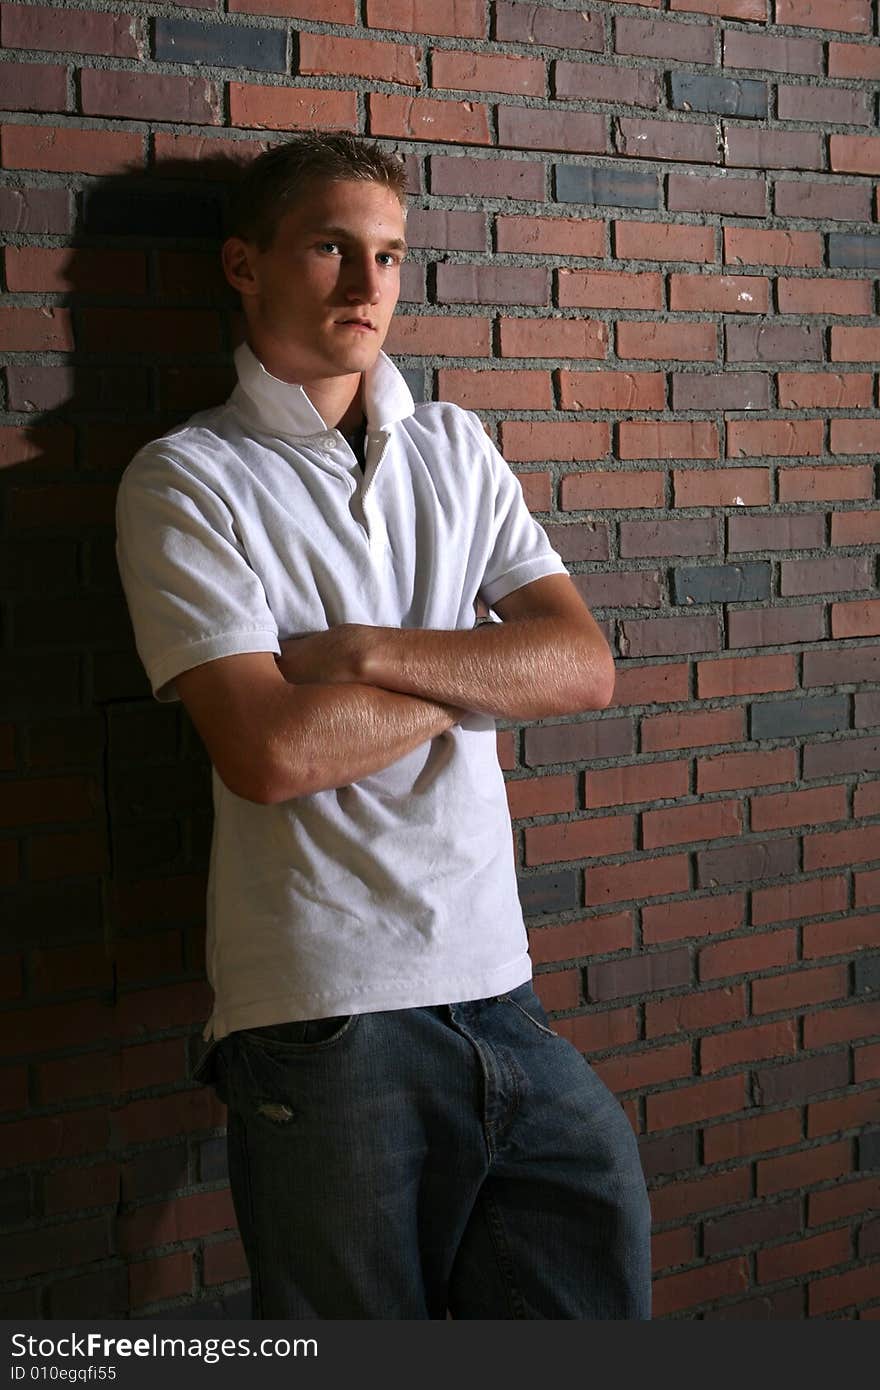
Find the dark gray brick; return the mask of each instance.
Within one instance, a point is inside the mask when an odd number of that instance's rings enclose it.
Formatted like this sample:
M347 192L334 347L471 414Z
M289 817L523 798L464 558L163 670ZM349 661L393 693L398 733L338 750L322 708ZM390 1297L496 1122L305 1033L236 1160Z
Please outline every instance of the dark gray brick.
M867 268L876 269L880 268L880 237L876 233L863 235L840 233L830 233L828 238L829 246L829 266L840 268Z
M741 117L766 117L768 108L768 84L760 80L725 78L683 72L670 74L671 105L676 109L709 112Z
M859 1137L858 1158L858 1171L866 1171L880 1168L880 1128Z
M858 957L855 962L855 994L860 995L880 992L880 954ZM877 1030L880 1031L880 1023Z
M751 709L751 738L756 740L800 735L817 732L843 730L849 727L849 701L846 695L823 697L806 696L798 699L772 700L753 705Z
M759 1068L754 1077L755 1103L766 1107L797 1102L845 1087L849 1080L849 1065L847 1051L826 1053L800 1061Z
M696 1148L696 1132L682 1132L677 1134L652 1137L642 1137L639 1141L639 1149L641 1162L645 1176L649 1180L661 1175L687 1171L694 1169L697 1163Z
M660 201L658 180L656 174L559 163L554 166L556 200L562 202L659 209Z
M416 404L422 403L428 400L426 381L426 371L421 368L401 367L401 372Z
M800 1231L802 1220L800 1198L793 1198L772 1205L762 1201L759 1206L733 1213L714 1221L706 1222L704 1228L704 1254L710 1257L751 1245L761 1244Z
M697 860L700 887L764 881L799 872L798 843L794 838L754 842L698 853Z
M579 876L576 871L551 874L520 876L518 880L518 890L523 912L527 916L565 911L580 906L580 900L578 882Z
M200 1179L204 1182L224 1179L228 1177L227 1143L224 1137L208 1139L199 1145L199 1167Z
M771 565L767 562L758 561L739 564L697 566L679 569L674 572L675 602L680 604L690 602L702 603L715 602L728 602L768 598L770 594Z
M619 999L634 994L642 995L663 989L691 983L690 955L687 948L629 957L588 966L588 998L592 1001L603 1001Z
M286 34L282 29L260 28L228 23L204 23L193 20L170 18L157 18L155 22L154 57L158 60L251 70L282 72L287 70Z

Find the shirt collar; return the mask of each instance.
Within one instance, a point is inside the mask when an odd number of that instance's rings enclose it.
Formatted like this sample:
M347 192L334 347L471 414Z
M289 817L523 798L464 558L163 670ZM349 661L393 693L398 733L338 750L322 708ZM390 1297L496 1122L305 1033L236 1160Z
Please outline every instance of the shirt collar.
M229 401L264 430L279 435L309 436L326 432L327 426L301 385L283 382L269 373L246 342L235 349L234 359L239 381ZM412 414L415 408L413 398L402 375L388 356L381 352L376 362L364 375L364 396L367 421L371 429L382 429Z

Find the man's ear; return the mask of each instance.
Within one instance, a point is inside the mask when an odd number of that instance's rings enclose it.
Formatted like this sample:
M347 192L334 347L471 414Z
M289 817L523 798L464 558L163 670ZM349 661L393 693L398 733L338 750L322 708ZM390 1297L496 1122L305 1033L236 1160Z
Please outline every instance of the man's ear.
M258 290L258 283L256 271L256 248L254 244L239 237L234 236L227 239L222 245L221 258L224 273L230 285L242 295L254 295Z

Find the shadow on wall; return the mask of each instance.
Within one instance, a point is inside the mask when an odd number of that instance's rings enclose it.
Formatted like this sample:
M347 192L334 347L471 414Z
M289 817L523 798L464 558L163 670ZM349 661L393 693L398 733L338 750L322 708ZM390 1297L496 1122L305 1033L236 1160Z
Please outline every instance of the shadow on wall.
M113 513L118 478L138 446L200 409L224 400L234 381L230 355L241 331L236 298L224 281L218 258L226 200L239 165L224 159L159 164L148 178L140 171L94 182L79 194L77 229L70 249L26 248L37 286L64 294L46 313L55 320L57 351L7 369L8 409L33 416L19 460L0 475L8 610L4 682L22 779L20 862L11 864L13 907L4 930L3 950L22 953L25 982L7 1017L11 1056L30 1069L33 1105L21 1114L23 1142L4 1207L15 1232L0 1276L4 1316L138 1316L142 1309L193 1298L161 1315L248 1316L247 1276L225 1180L224 1112L211 1090L188 1083L211 1001L204 976L204 883L211 827L210 768L181 708L154 703L137 656L115 564Z

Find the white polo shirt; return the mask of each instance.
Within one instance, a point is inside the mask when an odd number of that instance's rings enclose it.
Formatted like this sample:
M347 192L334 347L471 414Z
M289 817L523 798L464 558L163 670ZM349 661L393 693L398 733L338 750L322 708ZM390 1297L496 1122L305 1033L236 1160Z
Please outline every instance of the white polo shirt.
M239 382L226 404L198 415L140 451L123 475L117 509L119 564L140 654L158 699L175 700L174 677L205 662L241 652L280 652L279 641L348 622L399 628L471 629L478 596L491 606L516 588L565 568L525 506L519 484L473 414L447 402L416 406L400 373L383 353L365 377L366 465L364 471L339 430L329 430L301 387L273 378L245 344L235 354ZM204 1037L292 1020L428 1005L499 994L531 978L526 936L516 890L511 832L492 719L471 714L455 727L373 775L350 785L264 807L238 797L213 775L215 819L208 892L207 970L216 1000Z

